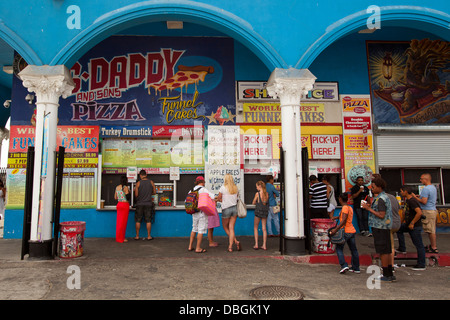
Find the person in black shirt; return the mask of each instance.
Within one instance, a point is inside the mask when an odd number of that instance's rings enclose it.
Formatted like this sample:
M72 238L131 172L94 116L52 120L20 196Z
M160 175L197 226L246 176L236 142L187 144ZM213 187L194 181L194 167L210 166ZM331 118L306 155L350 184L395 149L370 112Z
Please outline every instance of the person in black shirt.
M140 180L136 184L135 191L136 201L135 222L136 234L135 241L140 239L139 235L141 223L142 218L146 223L147 232L148 236L144 239L153 240L153 237L151 235L151 229L155 214L155 206L153 201L152 196L156 194L156 189L153 181L148 179L146 171L142 169L139 174Z
M366 209L361 208L361 200L367 200L369 195L369 191L368 187L364 186L364 179L362 176L358 176L356 182L356 183L351 189L351 194L353 201L353 207L355 212L357 216L358 226L361 234L365 236L371 236L371 233L369 232L368 219L368 213Z
M401 196L405 198L404 215L404 220L397 234L399 242L399 247L397 250L397 252L405 253L406 251L404 232L408 232L410 234L412 241L416 248L418 257L417 264L413 268L413 270L425 270L425 249L422 240L422 221L421 223L422 211L419 203L412 195L412 190L410 186L402 186L400 189Z

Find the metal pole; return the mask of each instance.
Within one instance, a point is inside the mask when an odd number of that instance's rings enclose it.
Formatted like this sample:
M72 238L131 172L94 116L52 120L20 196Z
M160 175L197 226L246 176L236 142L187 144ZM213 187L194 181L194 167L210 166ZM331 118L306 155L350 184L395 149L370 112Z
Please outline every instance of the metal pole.
M54 258L57 254L58 242L59 237L60 221L61 197L62 193L63 175L64 162L65 154L65 147L59 147L58 158L56 183L55 204L55 208L54 212L53 225L54 231L53 244L52 253Z
M28 147L27 160L26 175L25 196L23 226L22 243L21 260L23 260L25 255L29 253L29 244L31 228L31 212L32 200L33 180L34 172L33 174L35 150L34 147Z

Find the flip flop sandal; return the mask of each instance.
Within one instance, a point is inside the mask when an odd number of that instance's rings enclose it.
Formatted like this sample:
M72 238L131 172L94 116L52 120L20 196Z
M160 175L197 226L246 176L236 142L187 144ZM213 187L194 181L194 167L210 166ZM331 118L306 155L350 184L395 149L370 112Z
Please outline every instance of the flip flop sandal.
M197 253L204 253L208 251L205 249L200 250L202 251L194 251Z

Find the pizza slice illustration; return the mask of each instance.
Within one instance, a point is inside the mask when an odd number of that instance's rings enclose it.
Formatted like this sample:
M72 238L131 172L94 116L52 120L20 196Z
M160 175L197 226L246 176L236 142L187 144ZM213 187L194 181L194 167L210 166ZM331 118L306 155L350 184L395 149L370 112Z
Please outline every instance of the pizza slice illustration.
M197 85L200 81L204 81L207 74L211 74L214 73L214 68L211 66L200 66L202 65L194 66L190 66L178 65L178 71L175 75L170 78L165 80L158 84L151 84L148 89L150 95L150 88L154 88L157 94L165 90L169 91L180 88L182 94L182 88L186 86L186 90L189 85L193 84Z

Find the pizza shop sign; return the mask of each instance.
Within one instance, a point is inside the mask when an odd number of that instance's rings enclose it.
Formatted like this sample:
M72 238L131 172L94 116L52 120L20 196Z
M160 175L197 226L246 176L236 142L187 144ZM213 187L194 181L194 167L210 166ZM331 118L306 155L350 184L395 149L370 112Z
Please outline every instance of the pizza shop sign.
M121 97L122 91L139 86L143 83L148 87L153 84L161 82L174 76L174 67L185 51L184 50L162 49L160 52L149 52L145 55L140 53L134 53L126 55L115 56L109 61L102 57L93 58L89 60L87 71L83 71L81 65L78 61L70 70L75 86L72 92L75 96L77 102L88 102L108 98L116 98ZM82 81L88 81L88 91L82 92Z
M150 52L145 55L139 53L135 53L124 56L115 56L109 62L104 57L89 59L88 70L83 72L81 65L78 61L70 70L76 85L72 93L75 95L76 103L72 103L72 121L94 121L101 120L105 121L128 120L140 121L146 120L141 112L135 99L124 103L98 103L94 101L109 98L122 98L122 92L145 83L150 95L152 87L156 94L164 90L180 89L204 80L206 75L214 72L214 68L210 66L197 66L191 67L178 65L178 74L174 74L174 68L185 50L161 49L161 52ZM162 106L162 112L167 123L171 124L174 120L193 119L205 120L205 115L197 115L197 107L203 104L198 98L199 94L196 90L191 100L183 101L182 94L175 97L166 97L157 99ZM88 82L88 91L81 91L83 79Z

